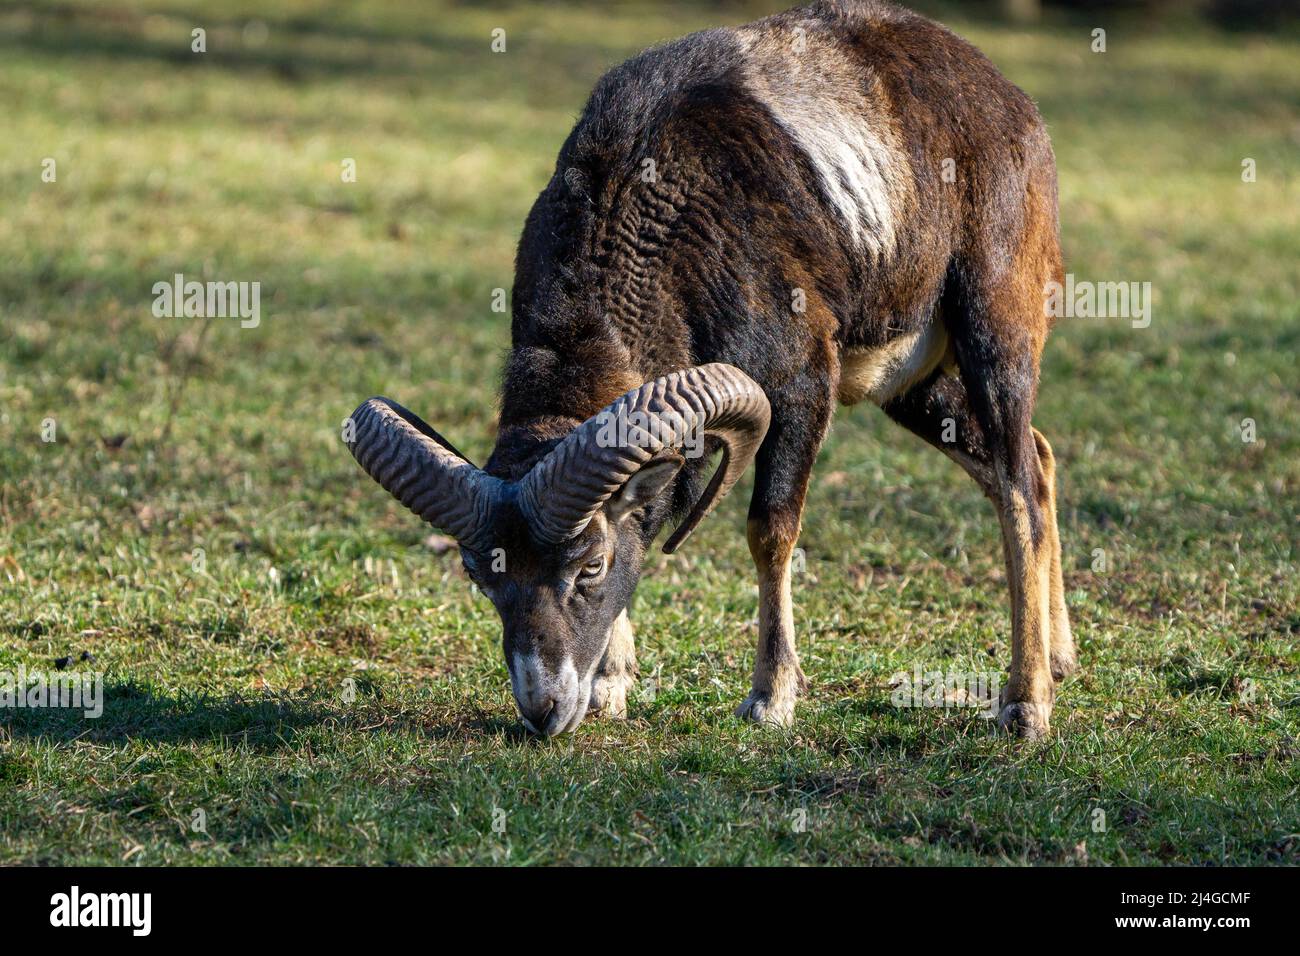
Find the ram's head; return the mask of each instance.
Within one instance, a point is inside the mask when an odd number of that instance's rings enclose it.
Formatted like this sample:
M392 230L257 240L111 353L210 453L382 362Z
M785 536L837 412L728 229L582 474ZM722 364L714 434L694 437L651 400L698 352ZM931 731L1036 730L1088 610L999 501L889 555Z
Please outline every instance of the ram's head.
M764 438L770 417L769 403L757 384L732 365L709 364L673 373L630 391L568 434L517 481L503 480L474 466L418 417L387 398L371 398L352 414L349 447L362 468L409 509L458 540L465 569L496 607L503 624L503 645L516 703L527 727L547 736L575 728L587 712L593 677L609 643L611 630L627 606L640 575L647 529L637 517L667 493L683 464L683 449L703 449L702 435L720 446L723 460L691 511L663 547L671 554L743 474Z

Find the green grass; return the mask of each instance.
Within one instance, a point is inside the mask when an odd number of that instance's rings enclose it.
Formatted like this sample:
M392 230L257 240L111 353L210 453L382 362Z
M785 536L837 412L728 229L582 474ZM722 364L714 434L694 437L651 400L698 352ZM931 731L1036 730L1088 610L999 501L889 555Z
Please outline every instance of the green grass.
M509 287L517 233L591 84L606 67L652 42L762 12L758 5L624 5L224 3L214 15L168 0L0 7L0 657L0 672L89 651L108 685L102 719L55 710L0 710L0 863L534 862L675 863L1294 863L1300 855L1300 592L1298 570L1300 271L1300 41L1113 22L1105 55L1088 52L1090 22L1026 30L952 20L1039 102L1057 146L1067 267L1081 279L1152 281L1157 298L1150 329L1119 320L1063 320L1048 343L1037 423L1057 448L1066 585L1084 668L1060 692L1050 741L1016 746L970 710L894 709L888 683L895 671L1005 668L1009 626L996 525L987 502L957 468L866 406L841 411L820 461L805 523L806 570L795 579L800 651L813 688L789 734L745 726L731 715L749 687L756 589L742 534L746 481L678 558L653 557L632 609L644 682L627 722L587 721L576 734L539 744L517 727L492 607L469 590L456 557L424 548L425 530L360 472L339 442L338 425L363 396L397 395L480 461L489 452L508 318L491 310L493 288ZM262 325L152 318L150 286L180 271L189 277L262 282ZM188 52L192 27L208 29L207 55ZM507 29L507 53L489 52L492 28ZM340 182L342 158L357 160L358 182ZM57 160L57 183L40 181L42 158ZM1241 182L1242 158L1257 160L1258 182ZM45 418L57 421L57 442L40 441ZM1257 442L1241 441L1242 419L1256 421Z

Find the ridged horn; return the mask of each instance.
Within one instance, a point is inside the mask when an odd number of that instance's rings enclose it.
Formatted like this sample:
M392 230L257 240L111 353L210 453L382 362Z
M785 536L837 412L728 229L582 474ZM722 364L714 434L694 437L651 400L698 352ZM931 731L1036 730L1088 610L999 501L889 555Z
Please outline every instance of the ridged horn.
M730 365L713 363L673 372L630 391L571 432L519 482L519 504L539 538L558 543L579 534L605 502L644 465L667 448L680 449L691 434L707 434L721 440L721 463L691 512L662 547L667 554L675 551L743 474L763 441L770 419L770 405L761 387L742 371Z
M471 549L486 550L489 546L493 510L506 492L506 483L478 469L426 423L398 403L383 397L374 397L361 404L351 416L352 438L347 445L360 466L377 482L414 513Z

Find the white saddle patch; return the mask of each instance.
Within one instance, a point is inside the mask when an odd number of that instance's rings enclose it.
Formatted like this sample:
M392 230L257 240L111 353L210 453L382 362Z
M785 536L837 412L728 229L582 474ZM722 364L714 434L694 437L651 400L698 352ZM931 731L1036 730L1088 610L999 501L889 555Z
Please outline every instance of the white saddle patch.
M745 55L746 82L752 95L766 106L807 157L817 173L822 189L846 226L856 248L876 257L889 258L895 247L895 222L910 197L911 170L878 92L878 82L864 66L853 63L832 36L811 22L804 34L756 26L736 31Z

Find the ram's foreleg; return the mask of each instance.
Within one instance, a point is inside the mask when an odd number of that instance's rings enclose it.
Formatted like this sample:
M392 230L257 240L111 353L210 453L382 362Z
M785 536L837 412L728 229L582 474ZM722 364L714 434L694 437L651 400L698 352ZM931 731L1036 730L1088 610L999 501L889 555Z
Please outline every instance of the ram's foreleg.
M800 532L803 507L813 465L832 413L833 404L824 374L818 379L801 380L788 386L789 398L772 397L773 421L756 460L755 487L749 511L747 539L759 578L759 631L751 693L736 710L738 715L760 723L787 727L792 722L796 699L808 689L796 652L791 583L791 560Z
M635 652L633 630L625 609L611 626L609 640L604 656L598 666L593 680L588 713L620 718L627 717L627 698L635 683L638 671Z

